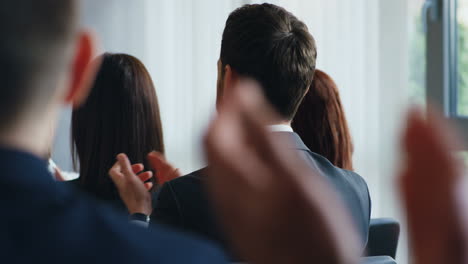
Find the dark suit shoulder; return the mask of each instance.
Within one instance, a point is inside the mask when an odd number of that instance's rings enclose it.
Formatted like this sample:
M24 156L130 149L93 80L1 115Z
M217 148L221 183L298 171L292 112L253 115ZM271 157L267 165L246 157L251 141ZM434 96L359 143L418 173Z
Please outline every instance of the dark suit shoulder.
M206 169L204 168L184 176L179 177L164 184L158 196L157 204L154 210L155 220L181 230L207 238L216 242L225 243L225 239L222 232L220 232L212 210L211 203L205 190L204 180L206 176Z
M340 168L333 165L329 160L322 156L316 153L310 152L308 153L312 158L318 170L329 179L338 181L343 182L348 182L351 187L357 188L362 191L365 189L367 193L367 184L363 177L358 174L358 173Z
M180 204L178 200L177 196L174 191L174 187L172 186L172 182L168 182L163 185L159 191L154 194L154 207L153 212L151 216L151 223L168 225L174 227L184 227L184 220Z
M163 197L158 199L158 201L166 197L172 197L173 200L174 198L180 207L180 203L187 199L191 199L193 195L196 198L200 198L205 195L202 193L204 188L204 184L203 184L206 173L206 169L205 168L198 170L184 176L182 176L165 183L162 187L157 197Z
M202 184L206 176L206 168L203 168L198 170L177 178L170 181L170 185L178 187L181 185L198 184Z
M349 210L360 233L364 242L364 246L367 243L368 229L371 213L371 200L367 184L364 178L355 172L339 168L335 166L328 160L319 154L307 151L308 154L311 158L312 164L315 165L318 170L335 188Z

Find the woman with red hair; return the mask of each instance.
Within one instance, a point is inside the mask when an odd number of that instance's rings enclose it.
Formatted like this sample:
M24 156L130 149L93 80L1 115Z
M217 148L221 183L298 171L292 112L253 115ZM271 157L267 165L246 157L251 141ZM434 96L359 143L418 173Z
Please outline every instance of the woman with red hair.
M353 170L352 160L353 146L338 89L335 83L329 75L322 71L316 70L312 84L297 112L293 120L292 125L295 132L299 135L310 150L325 157L336 166L348 170Z

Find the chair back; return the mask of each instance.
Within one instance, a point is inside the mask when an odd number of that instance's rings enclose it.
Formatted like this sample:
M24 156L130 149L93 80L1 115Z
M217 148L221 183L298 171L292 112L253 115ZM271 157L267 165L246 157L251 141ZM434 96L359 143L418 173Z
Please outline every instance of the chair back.
M388 256L395 259L398 245L400 230L400 226L397 220L390 218L378 218L376 219L371 219L369 230L369 235L367 247L367 256L371 257L374 256Z

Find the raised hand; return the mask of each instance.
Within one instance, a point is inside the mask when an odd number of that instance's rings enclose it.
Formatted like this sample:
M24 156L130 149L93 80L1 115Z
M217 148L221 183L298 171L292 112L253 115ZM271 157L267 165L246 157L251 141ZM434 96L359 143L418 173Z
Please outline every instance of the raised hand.
M136 164L132 166L128 158L125 154L119 154L117 157L117 161L113 167L109 170L109 174L116 186L119 192L121 198L125 204L130 214L138 213L142 213L146 215L150 215L152 211L152 204L151 195L148 190L152 188L152 183L150 182L144 183L153 176L151 171L142 172L144 168L142 164ZM141 172L137 175L138 172Z
M445 263L466 263L466 234L464 229L466 225L462 219L463 214L466 214L466 207L461 206L457 190L460 186L463 169L462 164L454 156L453 152L458 145L457 137L446 122L435 113L429 112L427 121L419 111L413 110L409 115L402 143L406 156L404 168L399 179L405 205L411 244L414 255L414 263L418 264Z
M209 164L208 186L219 218L237 254L249 263L356 263L359 255L359 240L345 209L326 180L305 162L290 142L276 142L265 129L266 125L276 118L258 91L257 84L252 82L241 82L230 99L225 101L217 117L212 123L205 140L206 151Z
M149 153L147 158L151 166L156 172L157 183L162 186L165 182L169 181L178 177L182 176L180 171L176 168L171 165L165 158L163 154L162 154L158 152L154 151L150 153Z
M140 179L144 184L147 190L150 191L153 187L153 183L151 182L146 182L153 177L153 175L152 171L144 171L144 165L141 163L137 163L139 164L134 164L130 167L132 167L133 174L134 172Z

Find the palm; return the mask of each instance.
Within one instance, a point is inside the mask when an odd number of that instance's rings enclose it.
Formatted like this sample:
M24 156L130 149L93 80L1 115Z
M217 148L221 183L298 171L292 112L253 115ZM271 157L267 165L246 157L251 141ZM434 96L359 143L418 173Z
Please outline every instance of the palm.
M152 167L156 172L156 177L159 185L163 185L166 182L181 176L179 170L172 166L165 158L161 153L157 152L150 152L152 153L148 154L148 159Z
M403 147L407 153L406 165L400 177L402 192L404 196L410 234L413 245L417 263L461 263L463 258L463 249L462 232L460 218L457 212L461 208L457 207L456 194L456 186L460 179L461 166L453 156L451 152L456 145L453 134L438 117L431 115L428 123L418 112L414 112L409 116L408 126L404 138Z

